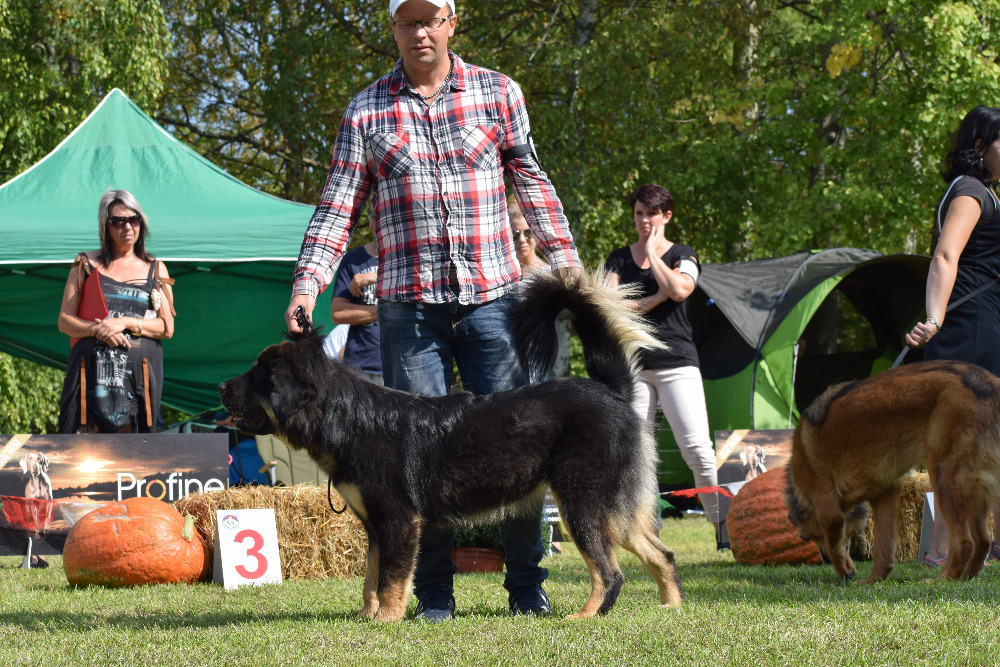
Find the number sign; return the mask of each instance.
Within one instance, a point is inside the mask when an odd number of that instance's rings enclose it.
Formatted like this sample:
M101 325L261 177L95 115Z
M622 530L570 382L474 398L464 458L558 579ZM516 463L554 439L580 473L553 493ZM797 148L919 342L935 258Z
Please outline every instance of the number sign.
M282 583L274 509L245 509L241 510L216 510L216 521L214 572L214 581L221 584L228 590L244 585L259 585L267 583Z

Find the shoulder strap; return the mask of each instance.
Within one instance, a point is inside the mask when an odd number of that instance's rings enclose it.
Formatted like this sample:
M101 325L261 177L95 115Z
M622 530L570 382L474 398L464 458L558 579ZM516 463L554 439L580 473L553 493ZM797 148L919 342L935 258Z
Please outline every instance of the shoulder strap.
M93 270L93 266L87 253L85 251L78 254L73 263L77 267L78 271L76 279L76 285L78 294L82 290L84 282Z
M944 204L948 200L948 196L954 187L963 176L964 175L958 175L950 184L948 188L942 197L937 211L936 222L937 232L939 236L942 232L942 223L943 225L942 215Z
M173 302L172 287L175 282L174 279L161 276L158 268L163 264L158 260L154 260L152 264L156 269L153 274L154 278L154 285L156 289L160 291L166 301L172 315L176 318L176 313Z

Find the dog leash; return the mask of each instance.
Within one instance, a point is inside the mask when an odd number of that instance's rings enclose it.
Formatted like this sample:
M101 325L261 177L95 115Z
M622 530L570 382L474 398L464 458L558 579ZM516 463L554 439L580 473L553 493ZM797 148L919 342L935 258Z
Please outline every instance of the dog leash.
M967 294L957 301L949 305L946 309L946 313L949 312L966 301L974 297L995 285L1000 279L1000 274L994 281L984 284L975 290ZM890 369L898 367L910 349L910 345L906 344L897 357Z
M305 313L304 307L300 305L294 310L293 317L304 332L309 333L312 328L312 324ZM348 506L345 502L343 507L339 510L334 507L332 499L332 478L328 476L328 503L332 511L337 514L341 514L345 512Z
M334 507L332 500L332 478L328 478L328 503L332 511L338 514L342 514L347 510L347 506L346 501L342 509L338 510Z
M309 333L312 329L312 324L305 312L304 307L300 305L294 310L293 317L304 333Z

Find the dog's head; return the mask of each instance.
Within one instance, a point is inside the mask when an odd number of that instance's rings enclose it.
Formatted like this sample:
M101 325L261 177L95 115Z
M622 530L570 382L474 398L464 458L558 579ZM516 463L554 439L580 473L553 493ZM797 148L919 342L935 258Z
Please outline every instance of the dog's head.
M796 486L790 468L786 477L785 500L788 511L788 519L793 524L804 541L822 541L822 532L813 506L800 495Z
M753 467L763 465L765 458L765 454L763 449L756 445L748 445L740 452L740 460L744 466Z
M289 340L268 347L261 352L250 370L235 378L222 382L218 386L221 402L233 417L234 424L239 431L251 435L283 434L287 433L296 415L307 412L303 417L309 419L315 416L312 412L321 411L317 398L324 383L324 378L335 372L332 361L325 355L322 345L323 341L318 331L312 329L306 333L289 335Z
M47 471L49 464L49 460L46 455L38 452L27 452L19 461L23 473L27 475L36 476Z
M785 499L788 510L788 519L796 528L801 539L805 541L813 541L822 554L824 551L824 537L822 528L813 505L801 495L794 482L790 467L786 480ZM870 505L866 502L856 506L846 515L845 536L849 539L856 535L863 534L870 514Z

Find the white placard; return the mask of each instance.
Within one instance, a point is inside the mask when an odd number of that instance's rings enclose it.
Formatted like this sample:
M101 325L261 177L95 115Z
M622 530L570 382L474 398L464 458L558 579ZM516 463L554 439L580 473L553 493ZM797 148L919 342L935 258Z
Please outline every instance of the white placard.
M918 550L918 562L923 563L925 557L930 550L933 532L933 526L935 517L934 510L934 492L926 492L924 501Z
M274 509L244 509L239 510L216 510L216 530L213 580L223 585L228 590L244 585L260 585L270 583L282 583Z

